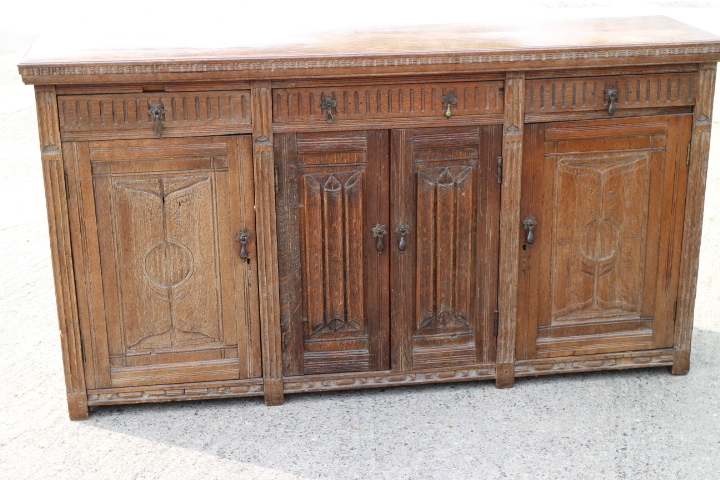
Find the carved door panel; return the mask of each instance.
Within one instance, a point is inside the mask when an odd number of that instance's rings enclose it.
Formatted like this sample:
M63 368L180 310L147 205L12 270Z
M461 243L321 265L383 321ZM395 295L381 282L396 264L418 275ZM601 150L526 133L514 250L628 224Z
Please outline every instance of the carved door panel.
M497 126L392 130L392 229L391 233L392 271L392 364L394 370L403 371L415 369L467 366L494 360L493 314L497 307L498 242L500 186L498 182L497 158L501 155L501 128Z
M89 388L117 387L261 377L255 248L252 236L243 253L235 235L242 229L254 233L251 141L246 137L218 137L70 143L65 159L78 183L71 185L77 215L73 216L73 241L85 255L77 264L85 271L86 285L78 285L88 295L81 295L81 311L86 347L94 350L86 367Z
M517 359L549 357L670 347L673 340L673 306L676 299L687 172L686 159L690 137L691 115L675 115L600 121L528 125L524 149L521 215L537 217L533 245L525 239L520 255L520 268Z
M388 131L347 132L282 134L275 137L278 185L276 194L284 371L286 375L376 370L389 369L389 299L387 293L389 282L389 249L387 236L375 237L372 229L377 225L379 234L388 228Z

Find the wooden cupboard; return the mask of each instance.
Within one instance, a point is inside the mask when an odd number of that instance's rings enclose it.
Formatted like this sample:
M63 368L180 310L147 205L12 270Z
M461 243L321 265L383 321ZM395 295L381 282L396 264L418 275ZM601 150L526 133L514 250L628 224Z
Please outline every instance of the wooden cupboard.
M688 370L716 62L720 57L720 39L663 17L517 27L438 27L358 31L341 41L243 47L206 52L183 49L84 53L82 47L56 52L39 42L20 66L24 81L36 85L39 127L70 417L85 418L90 405L263 395L267 404L282 403L284 393L494 378L498 387L510 387L516 376L667 365L678 375Z

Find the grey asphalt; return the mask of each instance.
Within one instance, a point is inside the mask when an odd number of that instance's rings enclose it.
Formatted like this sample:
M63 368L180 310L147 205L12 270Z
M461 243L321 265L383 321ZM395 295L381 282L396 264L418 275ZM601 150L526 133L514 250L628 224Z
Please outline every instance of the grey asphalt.
M49 13L29 2L18 5L15 16L5 10L0 26L0 479L210 479L214 478L299 479L720 479L720 184L720 115L715 115L691 367L689 375L673 376L664 368L552 376L519 379L513 389L496 390L491 381L287 396L285 405L267 408L259 398L105 407L93 411L88 421L70 422L67 416L32 87L22 85L15 66L40 30L78 27L89 36L101 34L111 16L86 1L81 22L73 21L72 12L80 3L54 3ZM716 2L554 2L532 5L526 1L506 8L561 16L591 17L630 14L664 13L720 35L720 5ZM166 28L160 7L138 2L138 23L158 18L159 28ZM375 0L357 7L382 8L398 15L399 7ZM441 21L436 11L411 17L417 22ZM483 22L482 12L473 11L455 21ZM443 2L442 11L448 13L457 2ZM331 3L318 1L317 14ZM200 12L198 21L211 18Z

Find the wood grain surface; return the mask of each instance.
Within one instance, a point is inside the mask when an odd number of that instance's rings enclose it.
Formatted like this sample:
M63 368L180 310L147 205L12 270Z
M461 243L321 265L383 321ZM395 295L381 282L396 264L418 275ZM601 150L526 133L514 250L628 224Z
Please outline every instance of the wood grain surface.
M505 84L505 102L503 130L502 165L502 181L500 214L500 248L498 294L497 374L496 385L500 388L512 387L514 383L515 339L517 327L517 310L518 306L517 293L518 265L517 261L520 244L520 208L521 178L523 158L524 108L525 74L521 72L508 72Z
M260 318L262 349L262 368L264 383L264 400L267 405L281 404L283 400L282 374L282 335L280 321L280 311L276 217L275 204L275 164L273 147L272 116L272 101L270 83L260 81L251 83L251 98L253 126L253 178L255 198L257 253L259 273L258 283L260 302Z
M242 29L231 32L199 32L195 35L164 32L160 35L128 36L105 35L94 39L90 48L85 35L46 36L37 42L20 65L20 72L25 83L69 84L73 83L183 80L194 79L212 80L395 74L420 74L495 70L638 65L664 63L682 63L720 60L720 38L666 17L653 17L615 18L544 22L506 26L492 25L446 25L414 27L347 28L340 32L329 30L317 32L268 30L266 35L243 36Z

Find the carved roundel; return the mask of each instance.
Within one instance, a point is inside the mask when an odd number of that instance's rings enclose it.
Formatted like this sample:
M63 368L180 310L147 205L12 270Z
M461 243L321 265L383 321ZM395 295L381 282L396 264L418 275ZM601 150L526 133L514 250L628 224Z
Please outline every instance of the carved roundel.
M191 274L192 270L192 256L187 247L173 242L165 241L158 244L151 249L145 257L145 273L150 280L162 286L170 288L178 285L185 281Z
M617 248L619 234L617 225L607 219L603 219L594 221L586 225L581 233L580 240L580 247L583 255L593 261L602 261L607 260L613 257Z

